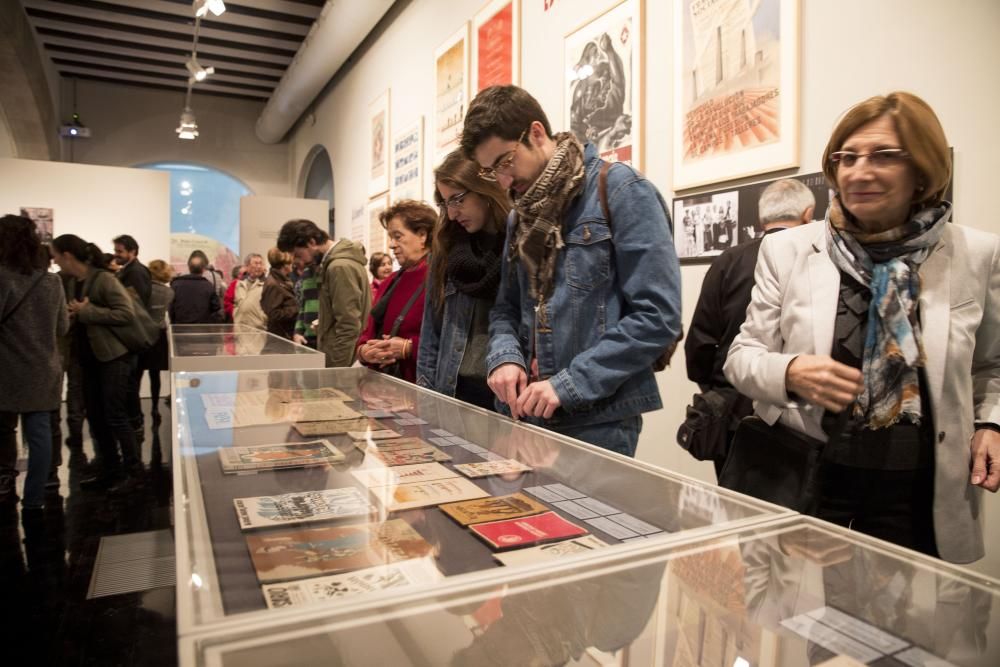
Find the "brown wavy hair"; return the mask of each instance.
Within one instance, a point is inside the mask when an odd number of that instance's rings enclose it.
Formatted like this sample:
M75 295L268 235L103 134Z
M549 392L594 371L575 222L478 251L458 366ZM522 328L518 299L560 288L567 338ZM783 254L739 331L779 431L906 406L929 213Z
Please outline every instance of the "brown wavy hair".
M507 194L497 182L486 181L478 176L479 164L466 158L460 148L449 154L434 172L435 187L434 199L439 208L438 224L434 235L428 281L431 295L435 302L439 313L443 308L447 261L448 255L457 238L467 233L462 227L448 218L444 200L435 184L440 183L473 193L487 202L487 219L484 229L503 236L506 228L506 219L511 207Z

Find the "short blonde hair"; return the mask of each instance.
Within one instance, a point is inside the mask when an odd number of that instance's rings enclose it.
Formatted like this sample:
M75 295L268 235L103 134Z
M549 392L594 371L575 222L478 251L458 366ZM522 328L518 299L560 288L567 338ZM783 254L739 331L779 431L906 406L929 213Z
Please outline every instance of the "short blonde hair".
M912 93L897 91L884 96L874 96L850 108L837 124L823 153L823 171L831 187L836 191L836 165L829 160L831 153L841 150L847 139L863 126L883 116L888 116L892 121L901 143L901 148L907 151L918 174L919 185L922 189L917 193L916 202L924 206L936 206L942 201L952 177L952 161L948 142L939 120L930 106L923 100Z
M173 274L173 270L171 266L163 260L156 259L151 261L150 261L147 267L153 280L160 283L166 284L171 281Z
M295 260L292 254L281 250L275 247L268 250L267 259L271 268L278 269L282 268L290 264Z

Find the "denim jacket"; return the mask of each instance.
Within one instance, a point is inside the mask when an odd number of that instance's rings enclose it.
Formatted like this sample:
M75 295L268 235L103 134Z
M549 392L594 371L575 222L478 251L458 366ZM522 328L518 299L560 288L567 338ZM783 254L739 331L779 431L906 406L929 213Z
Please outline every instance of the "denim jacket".
M466 349L474 312L475 298L458 290L450 279L445 285L443 310L439 318L436 302L431 289L427 290L417 363L417 384L449 396L455 395L459 371Z
M598 179L601 163L595 146L585 145L585 184L565 212L562 229L563 247L556 260L553 292L536 313L537 303L529 296L521 263L509 263L510 242L505 248L499 293L490 317L490 340L487 362L488 373L503 363L515 363L527 369L534 350L540 378L549 380L562 404L550 420L533 420L544 425L586 425L619 420L663 407L651 364L681 332L681 289L679 264L674 247L666 205L658 190L637 171L626 165L615 165L608 172L607 196L613 226L604 217L598 193ZM515 211L508 219L507 239L514 239Z

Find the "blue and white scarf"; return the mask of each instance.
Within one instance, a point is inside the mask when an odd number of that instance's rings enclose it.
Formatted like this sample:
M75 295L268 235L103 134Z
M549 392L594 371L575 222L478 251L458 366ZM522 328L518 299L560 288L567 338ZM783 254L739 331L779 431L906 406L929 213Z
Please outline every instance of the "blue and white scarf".
M864 344L862 372L864 388L854 406L853 416L873 429L889 427L904 417L918 424L922 410L917 369L926 363L917 308L921 285L918 270L940 239L952 212L951 203L944 202L939 206L920 209L904 224L883 232L871 233L862 230L853 216L842 206L838 195L831 203L826 219L829 254L838 269L869 288L871 295L867 333Z

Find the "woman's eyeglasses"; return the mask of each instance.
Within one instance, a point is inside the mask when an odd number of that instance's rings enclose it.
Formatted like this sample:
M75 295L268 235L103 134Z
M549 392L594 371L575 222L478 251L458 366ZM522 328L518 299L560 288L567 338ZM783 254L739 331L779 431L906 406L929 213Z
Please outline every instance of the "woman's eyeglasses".
M857 153L850 151L838 151L830 154L829 159L834 166L841 166L849 168L855 167L861 158L867 158L869 165L873 168L883 168L895 165L909 158L911 154L900 148L874 150L868 153Z
M514 148L496 161L492 167L481 167L478 172L479 177L488 181L495 182L498 175L506 174L513 164L517 149L521 144L529 128L526 128L520 135Z
M465 198L471 193L468 190L454 195L443 201L441 206L449 210L459 210L463 205Z

